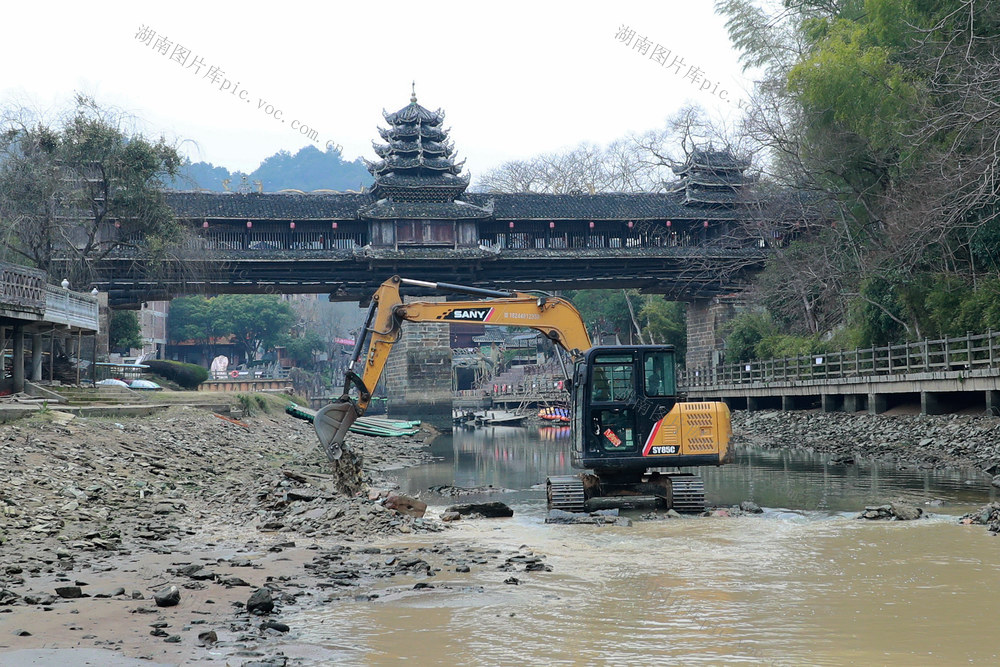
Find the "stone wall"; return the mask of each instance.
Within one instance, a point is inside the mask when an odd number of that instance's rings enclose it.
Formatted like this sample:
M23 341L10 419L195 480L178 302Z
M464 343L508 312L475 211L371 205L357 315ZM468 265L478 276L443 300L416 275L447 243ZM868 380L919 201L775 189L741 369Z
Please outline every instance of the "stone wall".
M420 323L403 323L401 339L394 346L387 362L384 374L388 399L387 409L390 417L420 419L440 429L450 429L452 422L452 394L450 333L448 324Z
M718 298L693 301L687 304L687 342L686 363L687 369L721 363L724 346L724 340L721 334L723 326L736 313L736 303Z

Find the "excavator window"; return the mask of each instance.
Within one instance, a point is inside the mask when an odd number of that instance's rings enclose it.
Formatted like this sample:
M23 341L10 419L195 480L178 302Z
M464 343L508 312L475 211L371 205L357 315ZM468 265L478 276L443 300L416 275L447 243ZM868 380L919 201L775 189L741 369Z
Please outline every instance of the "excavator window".
M644 363L644 385L645 395L650 397L673 396L677 393L674 372L674 353L670 352L653 352L645 354Z
M628 400L634 397L633 368L631 354L622 358L607 358L597 357L593 372L593 386L591 400L595 402L607 402Z
M635 451L636 445L633 431L635 420L633 410L626 408L608 408L592 410L592 427L596 441L600 443L600 447L607 452Z

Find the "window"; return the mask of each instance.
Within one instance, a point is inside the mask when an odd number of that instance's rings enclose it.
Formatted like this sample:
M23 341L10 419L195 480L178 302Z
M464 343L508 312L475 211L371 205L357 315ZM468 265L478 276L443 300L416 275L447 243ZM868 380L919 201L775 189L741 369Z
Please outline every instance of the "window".
M626 401L634 398L633 379L633 366L631 362L627 365L598 365L594 366L592 397L592 401Z
M599 448L605 452L635 451L636 447L633 430L634 424L634 415L632 409L622 408L596 409L592 411L591 416L592 442L596 441Z
M644 364L644 387L646 396L674 396L676 392L676 385L674 373L674 352L656 352L645 355Z

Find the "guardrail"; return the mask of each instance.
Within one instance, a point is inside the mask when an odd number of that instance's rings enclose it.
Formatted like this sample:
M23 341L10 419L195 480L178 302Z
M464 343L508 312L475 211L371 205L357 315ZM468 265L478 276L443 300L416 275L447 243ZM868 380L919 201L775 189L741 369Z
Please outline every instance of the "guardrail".
M45 321L77 328L87 329L95 331L99 329L99 306L97 298L89 294L81 293L50 285L45 285Z
M1000 331L988 333L902 344L776 359L761 360L680 370L678 374L678 384L686 388L814 380L838 380L863 377L989 369L1000 369Z
M45 290L46 276L44 271L22 266L0 262L0 309L11 310L40 313L46 308Z

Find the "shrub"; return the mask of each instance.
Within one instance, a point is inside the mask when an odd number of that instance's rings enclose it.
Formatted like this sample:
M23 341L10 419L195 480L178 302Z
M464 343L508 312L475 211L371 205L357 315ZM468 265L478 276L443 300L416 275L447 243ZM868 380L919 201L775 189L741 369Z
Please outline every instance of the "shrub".
M186 389L194 390L209 377L208 370L198 365L171 361L154 360L142 362L149 367L151 371L164 377L176 383Z

